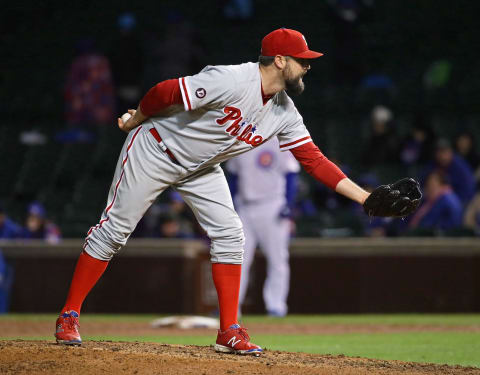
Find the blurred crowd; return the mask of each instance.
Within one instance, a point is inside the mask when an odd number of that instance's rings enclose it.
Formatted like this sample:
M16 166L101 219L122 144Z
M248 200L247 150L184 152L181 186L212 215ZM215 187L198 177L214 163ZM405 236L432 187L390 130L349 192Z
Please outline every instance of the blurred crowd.
M357 217L360 228L355 234L370 236L431 235L480 235L480 156L477 151L478 145L473 132L459 128L452 139L437 136L432 127L423 116L417 116L408 133L401 138L398 134L392 111L385 106L379 105L372 110L364 148L358 168L362 172L356 181L369 192L383 182L377 167L396 172L396 176L409 176L419 180L424 195L419 208L416 213L404 219L378 218L367 217L360 206L344 199L320 186L316 186L317 207L324 207L333 215L342 212L352 213ZM341 164L343 169L348 173L352 168Z
M49 243L56 243L60 241L61 237L61 232L58 226L48 218L44 206L38 202L33 202L28 206L23 224L18 223L11 219L3 206L0 203L0 240L16 240L20 239L27 240L33 239L44 240Z
M23 224L17 223L9 217L3 205L0 202L0 240L21 240L25 241L34 240L42 240L52 244L58 243L61 238L61 232L57 225L47 218L47 214L43 205L38 202L32 202L28 207L25 213L25 218ZM9 297L14 278L14 266L9 262L7 262L0 247L0 314L8 312L9 306Z
M321 236L375 236L480 234L480 193L478 188L480 156L477 151L478 141L468 129L458 129L456 136L450 139L437 136L431 122L421 109L406 127L399 125L389 105L396 89L393 80L378 66L365 67L361 52L364 47L360 25L368 24L375 1L361 0L350 1L328 0L334 39L332 54L335 70L331 84L340 87L359 87L358 97L367 96L373 92L381 104L373 106L369 119L362 127L363 139L358 145L363 148L357 163L351 165L325 152L344 172L369 191L386 180L377 167L400 171L400 175L413 177L420 180L424 194L421 206L415 214L402 220L367 217L360 206L345 199L317 183L303 173L300 182L299 192L292 207L292 218L297 221L298 235ZM144 93L159 81L200 71L207 63L212 63L197 31L181 12L173 9L165 12L161 28L147 26L140 32L135 14L128 12L120 14L116 20L116 30L108 47L100 48L91 37L82 38L76 43L75 54L67 71L64 88L64 112L67 126L55 134L56 141L64 143L89 143L95 141L98 127L115 123L115 119L129 108L135 108ZM177 192L171 190L161 202L154 203L133 233L133 237L170 238L201 238L205 236L190 210ZM59 227L46 218L45 208L37 201L29 205L27 217L22 225L13 222L2 209L0 213L0 238L42 238L55 243L60 237ZM450 67L448 61L434 61L424 74L424 90L438 90L448 83ZM222 16L230 21L246 22L253 17L254 9L252 0L224 1ZM32 133L26 143L42 142L41 135ZM301 229L304 222L315 223L316 228L309 230Z
M117 29L109 48L100 48L92 37L83 37L75 45L76 54L72 61L68 70L64 90L65 116L67 128L57 133L56 140L62 142L91 142L95 139L96 127L111 124L129 108L136 108L143 94L151 87L163 80L188 74L198 71L206 65L205 51L194 29L181 12L172 9L165 13L162 30L154 29L139 33L137 19L133 13L127 12L120 14L117 19Z

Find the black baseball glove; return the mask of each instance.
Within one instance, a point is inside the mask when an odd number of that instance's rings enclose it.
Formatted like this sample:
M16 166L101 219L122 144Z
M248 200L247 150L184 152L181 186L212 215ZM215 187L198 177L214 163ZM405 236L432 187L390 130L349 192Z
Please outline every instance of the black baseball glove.
M373 190L373 191L363 204L365 213L370 216L391 217L404 217L413 213L419 205L422 197L422 193L418 182L411 178L404 178L392 184L379 186Z

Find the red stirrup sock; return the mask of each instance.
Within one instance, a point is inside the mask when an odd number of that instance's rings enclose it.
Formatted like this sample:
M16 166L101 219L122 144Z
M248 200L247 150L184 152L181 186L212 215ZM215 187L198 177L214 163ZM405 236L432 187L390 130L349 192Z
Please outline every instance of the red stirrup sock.
M220 325L221 331L224 331L232 325L237 323L238 304L241 272L241 265L237 264L228 264L212 263L212 274L215 287L217 291L219 305Z
M77 262L70 287L65 305L61 311L62 312L73 310L80 314L81 307L84 300L90 291L104 272L109 262L96 259L84 252L82 252Z

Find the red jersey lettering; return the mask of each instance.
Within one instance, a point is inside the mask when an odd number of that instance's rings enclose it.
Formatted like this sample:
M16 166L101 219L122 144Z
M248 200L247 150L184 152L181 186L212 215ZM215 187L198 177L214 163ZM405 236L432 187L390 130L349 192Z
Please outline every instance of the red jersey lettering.
M252 125L250 124L243 130L242 134L238 137L237 138L238 140L245 141L246 138L248 134L252 128Z
M254 147L256 147L263 143L263 137L259 135L255 135L250 142L250 144Z
M238 135L242 127L247 121L242 122L243 118L240 109L230 106L226 106L223 111L227 114L223 117L216 120L217 124L221 126L225 125L228 121L234 121L224 131L233 136L237 136L238 140L246 143L251 145L255 147L263 143L263 138L261 135L257 135L253 136L253 134L256 130L256 126L249 124L245 127L240 135Z
M225 131L228 133L230 133L230 135L235 136L238 134L241 128L240 124L239 124L242 119L242 117L240 117L240 118L234 121Z
M224 108L224 111L227 115L225 117L216 120L217 124L222 125L224 125L227 121L241 119L241 110L234 107L228 106Z

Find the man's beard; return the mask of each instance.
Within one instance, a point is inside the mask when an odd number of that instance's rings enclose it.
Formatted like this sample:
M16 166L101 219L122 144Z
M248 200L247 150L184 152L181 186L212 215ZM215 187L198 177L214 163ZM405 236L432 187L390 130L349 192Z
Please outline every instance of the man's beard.
M294 78L286 78L285 81L285 87L286 91L289 95L296 96L300 95L304 90L305 86L302 79L303 75L303 74L300 75ZM288 66L286 72L285 70L286 76L290 76L292 74Z
M299 76L298 78L294 79L290 79L285 81L286 92L290 95L297 96L301 94L304 90L305 86L303 82Z

